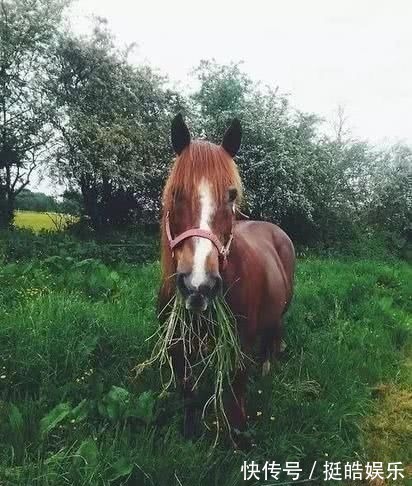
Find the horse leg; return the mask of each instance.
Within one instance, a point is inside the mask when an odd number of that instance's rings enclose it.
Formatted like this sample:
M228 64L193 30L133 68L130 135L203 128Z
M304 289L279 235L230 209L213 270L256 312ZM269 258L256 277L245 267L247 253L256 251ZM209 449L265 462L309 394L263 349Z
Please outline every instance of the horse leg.
M184 438L190 438L194 437L196 429L196 420L197 414L196 399L196 395L192 388L193 384L192 379L184 384L182 390L184 405L184 411L183 434Z
M236 449L240 449L244 451L249 451L253 444L252 439L245 433L247 425L246 404L245 396L246 392L248 374L246 370L242 369L243 370L238 370L232 382L232 389L228 402L228 419L233 435L230 436L233 444Z
M247 371L244 369L238 369L232 382L232 384L228 406L228 417L231 427L240 431L245 430L247 421L245 405L245 399L247 380Z
M196 419L196 394L193 388L193 381L190 375L190 370L187 370L187 364L185 360L183 349L175 349L171 355L172 359L172 363L179 389L180 389L183 400L184 417L183 418L183 436L186 438L191 438L195 435Z
M282 325L281 320L275 322L275 326L270 327L264 331L261 337L261 355L263 359L262 371L262 375L265 376L270 372L271 364L274 357L278 358L283 350L282 347Z

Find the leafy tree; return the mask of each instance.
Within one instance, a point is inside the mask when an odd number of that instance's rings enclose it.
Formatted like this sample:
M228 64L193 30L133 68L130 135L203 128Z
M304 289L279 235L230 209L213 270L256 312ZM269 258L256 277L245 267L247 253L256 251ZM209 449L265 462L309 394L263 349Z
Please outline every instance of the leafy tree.
M164 87L164 79L147 66L133 67L127 62L127 53L119 52L115 47L111 35L101 20L90 38L76 38L70 35L62 36L56 49L54 62L50 72L49 88L55 100L56 112L54 123L60 134L60 145L57 155L57 173L81 192L85 212L89 217L94 228L100 230L107 224L126 224L136 218L153 217L158 208L162 183L167 172L166 167L172 155L169 146L169 120L180 104L180 96Z
M42 88L48 57L49 48L53 44L65 4L62 0L0 0L0 227L11 227L16 197L28 184L33 170L47 158L49 141L51 137L50 126L48 122L50 106Z
M246 191L246 210L253 218L273 221L284 227L295 240L301 242L318 242L349 241L355 237L359 231L365 231L368 222L376 228L383 228L405 239L411 237L411 149L406 147L394 147L387 151L379 151L367 143L352 138L347 126L347 118L342 107L338 108L337 116L333 123L334 133L331 137L321 136L319 125L321 120L314 115L295 111L289 105L288 98L277 91L253 82L241 69L240 64L220 65L213 61L202 61L194 72L200 83L199 90L191 97L192 105L189 114L196 126L197 135L219 142L230 119L236 116L241 119L244 134L238 160Z
M349 241L355 237L360 226L365 223L365 208L372 190L371 181L375 173L375 162L376 154L373 148L365 142L342 137L343 128L333 137L323 137L319 144L318 156L316 162L316 170L313 175L313 190L311 197L313 209L312 214L315 234L313 239L324 242L343 241Z
M229 120L235 116L242 120L243 136L241 150L238 156L238 161L245 185L247 210L253 218L270 220L279 223L291 233L297 233L306 225L311 224L313 205L309 196L311 191L311 178L315 172L316 156L318 146L316 130L318 119L312 115L294 112L289 106L287 97L271 89L252 82L250 78L242 72L238 63L223 67L213 61L202 62L195 72L201 84L197 93L193 96L193 100L199 104L198 133L219 142Z
M192 102L189 108L188 116L193 119L197 136L202 136L219 143L227 126L228 121L235 116L243 114L246 110L246 98L252 83L251 79L241 71L240 64L233 63L228 65L219 65L213 60L202 60L197 68L193 70L193 75L197 78L200 83L199 89L192 95Z
M82 198L80 193L73 190L68 189L63 192L61 201L59 203L58 207L58 211L65 214L69 214L75 216L80 216L82 213Z
M19 192L19 193L16 197L15 208L21 210L44 212L56 211L57 207L57 203L55 199L51 196L49 196L41 192L33 192L25 188Z
M390 238L392 244L411 253L412 247L412 149L408 146L399 144L380 152L377 157L377 167L376 176L373 180L371 196L367 209L368 222L376 228L383 228Z

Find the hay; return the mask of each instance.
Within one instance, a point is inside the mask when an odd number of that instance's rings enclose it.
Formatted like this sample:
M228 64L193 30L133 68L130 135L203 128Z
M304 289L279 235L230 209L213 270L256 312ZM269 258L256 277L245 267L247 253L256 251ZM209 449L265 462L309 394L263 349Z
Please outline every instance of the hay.
M177 385L170 352L175 346L180 346L183 352L184 364L184 381L192 380L192 389L196 389L208 370L213 375L214 391L204 406L202 416L206 426L205 416L209 408L213 407L217 431L215 443L217 443L219 431L222 424L230 431L228 419L224 408L223 397L224 390L231 389L231 381L235 372L244 367L244 360L245 356L241 350L236 324L236 320L226 301L223 296L218 297L211 302L206 312L199 314L195 314L185 309L185 303L180 294L175 294L162 311L161 316L165 314L166 318L156 333L148 339L157 338L154 347L149 359L135 367L138 375L145 369L156 364L159 366L162 388L162 392L166 392L172 384ZM169 370L166 377L164 369Z

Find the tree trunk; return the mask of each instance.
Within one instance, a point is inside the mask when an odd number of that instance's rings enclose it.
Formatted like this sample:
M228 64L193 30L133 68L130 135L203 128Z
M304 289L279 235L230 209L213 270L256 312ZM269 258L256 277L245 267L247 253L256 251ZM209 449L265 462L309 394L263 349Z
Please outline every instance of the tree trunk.
M97 194L97 190L93 187L87 184L81 184L81 192L83 197L83 201L85 212L90 219L90 223L92 227L95 231L99 232L101 231L102 223L98 206Z
M15 200L15 196L16 195L1 191L0 194L0 229L2 230L9 229L13 229L14 216Z
M3 190L0 190L0 230L7 229L8 226L7 221L6 214L7 216L6 205L7 207L6 200L6 196Z

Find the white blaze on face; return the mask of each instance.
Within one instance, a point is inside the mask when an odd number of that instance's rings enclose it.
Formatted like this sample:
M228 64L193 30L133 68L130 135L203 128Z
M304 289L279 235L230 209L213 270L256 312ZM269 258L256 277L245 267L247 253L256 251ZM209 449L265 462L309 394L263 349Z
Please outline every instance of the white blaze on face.
M204 238L194 237L194 253L193 266L191 278L191 283L193 287L197 289L206 279L206 262L208 256L212 250L212 242ZM215 209L215 205L213 199L209 183L204 179L202 179L199 185L198 189L200 205L200 217L199 228L210 231L210 223Z

